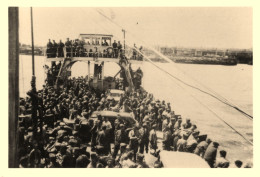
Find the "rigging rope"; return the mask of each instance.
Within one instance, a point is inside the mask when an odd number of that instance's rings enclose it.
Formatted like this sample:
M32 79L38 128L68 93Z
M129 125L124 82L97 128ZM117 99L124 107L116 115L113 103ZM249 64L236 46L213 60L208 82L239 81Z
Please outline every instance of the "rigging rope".
M251 141L238 131L232 126L219 116L211 109L200 101L194 96L188 92L196 101L207 109L220 120L229 127L233 130L251 145L253 145L253 142ZM172 76L172 78L176 79L175 76L172 75L168 72L164 70L157 65L147 57L148 56L143 55L149 62L159 69L168 74L171 76ZM186 91L183 87L178 84L177 85Z
M165 72L184 84L199 91L208 95L229 106L233 108L239 112L250 120L254 119L253 118L253 116L247 113L241 109L237 106L231 103L228 100L211 89L215 94L215 95L211 93L205 91L199 88L189 84L182 80L174 76L168 72L161 69ZM175 63L172 60L162 54L158 51L155 50L144 42L143 40L140 40L140 38L137 39L141 41L141 42L145 44L145 46L152 50L153 51L167 61L171 63ZM100 10L96 9L97 12L102 16L108 20L112 23L121 28L123 28L123 27L112 20L101 12ZM128 33L134 37L134 38L138 38L135 35L128 31ZM188 77L190 77L201 85L207 88L207 87L203 85L194 79L190 76ZM176 65L174 65L176 68L180 70ZM136 52L140 53L139 51ZM210 90L209 87L208 90ZM141 54L143 55L142 52ZM184 73L182 70L181 71ZM215 96L216 95L218 96ZM220 97L222 98L219 98ZM223 99L225 100L222 100Z
M139 54L143 55L144 58L153 65L170 76L176 80L177 80L182 83L190 87L200 91L213 97L225 104L231 107L232 107L245 115L249 117L253 118L252 116L246 113L237 107L234 106L226 102L225 102L214 95L189 84L183 81L162 68L157 65L147 56L140 52L141 51L136 50ZM234 131L251 145L253 145L253 142L251 141L238 131L232 126L219 116L211 109L196 98L196 97L189 93L196 101L207 109L221 121L230 128ZM100 14L113 23L116 24L115 22L114 22L97 10ZM172 62L171 60L164 56L163 57L163 58L167 58L167 61L170 60L171 64ZM185 90L183 87L178 84L176 84L180 87ZM108 30L104 28L107 32ZM128 47L133 48L131 47L127 45ZM118 25L118 26L122 27L119 25ZM157 53L157 52L158 51L154 52ZM153 48L152 50L154 51ZM162 55L161 53L160 56ZM224 96L223 98L225 99ZM250 120L252 120L251 118Z

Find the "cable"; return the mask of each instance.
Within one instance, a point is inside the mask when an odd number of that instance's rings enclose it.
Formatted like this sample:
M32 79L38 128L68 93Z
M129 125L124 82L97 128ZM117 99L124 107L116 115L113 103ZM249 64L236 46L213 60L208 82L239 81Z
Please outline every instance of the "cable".
M213 114L216 116L214 117L216 117L229 127L233 130L240 136L249 143L251 144L249 145L253 145L253 142L248 139L242 134L233 127L219 116L211 109L200 101L194 96L188 92L196 101L207 109ZM172 78L176 79L176 77L172 75L158 66L153 62L146 56L144 55L145 58L152 64L159 69L172 76ZM183 87L178 84L177 85L183 89L187 92Z
M232 107L232 106L218 98L214 95L204 91L187 83L176 77L170 73L161 68L153 62L145 55L138 51L136 51L143 55L146 60L148 61L153 65L162 71L166 73L176 80L177 80L182 83L193 88L198 90L211 96L212 96L222 102ZM240 136L249 143L251 144L249 145L253 145L253 142L248 139L242 134L233 127L228 123L220 117L212 110L208 107L202 103L195 97L189 93L196 101L207 109L220 120L229 127L233 130ZM178 84L177 85L186 91L183 87ZM104 30L109 31L105 28L102 29L106 29ZM133 47L127 46L131 48Z
M209 95L223 103L233 108L238 111L251 120L253 119L253 116L252 116L241 109L237 106L233 105L226 99L225 98L215 92L216 95L219 95L219 97L220 97L226 101L224 101L222 100L216 96L201 89L197 87L191 85L187 83L180 79L179 79L168 72L166 73L170 75L181 82L190 87L198 90L199 91ZM141 40L148 48L152 50L157 54L167 61L171 63L173 63L173 61L159 52L155 50L144 42L144 41ZM123 28L123 27L112 20L101 12L100 10L96 9L97 12L102 16L108 20L112 23L121 28ZM135 37L136 39L135 35L128 31L128 33ZM141 53L138 51L137 51L137 52ZM201 82L200 85L202 85ZM178 69L180 70L179 67ZM140 40L140 38L138 39ZM193 80L195 80L194 78ZM206 87L205 85L204 87Z

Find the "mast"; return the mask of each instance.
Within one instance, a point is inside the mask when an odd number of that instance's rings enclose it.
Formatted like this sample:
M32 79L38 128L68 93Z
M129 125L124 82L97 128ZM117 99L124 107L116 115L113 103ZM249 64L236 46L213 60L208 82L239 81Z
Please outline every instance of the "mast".
M31 12L31 33L32 47L32 75L35 76L35 72L34 61L34 41L33 26L33 11L32 7L30 8Z
M32 116L33 133L34 141L35 139L37 134L38 120L37 109L38 111L38 99L36 87L35 67L34 56L34 43L33 26L33 12L32 7L30 8L31 12L31 33L32 51L32 76L31 85L31 89L27 94L31 97L32 105L32 111L31 118Z

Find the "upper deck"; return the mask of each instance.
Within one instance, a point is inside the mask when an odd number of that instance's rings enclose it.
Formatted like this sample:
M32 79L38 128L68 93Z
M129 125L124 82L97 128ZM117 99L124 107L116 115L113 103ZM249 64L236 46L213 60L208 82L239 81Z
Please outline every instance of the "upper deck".
M69 58L73 61L83 61L106 62L114 62L119 63L119 56L123 53L129 56L127 60L131 63L142 63L143 57L133 50L125 50L120 42L115 40L112 44L113 35L105 34L80 34L78 39L72 41L68 38L64 45L61 41L58 45L56 42L55 45L51 43L47 43L47 48L45 52L46 59L45 61L53 62L54 61L63 61L64 58Z

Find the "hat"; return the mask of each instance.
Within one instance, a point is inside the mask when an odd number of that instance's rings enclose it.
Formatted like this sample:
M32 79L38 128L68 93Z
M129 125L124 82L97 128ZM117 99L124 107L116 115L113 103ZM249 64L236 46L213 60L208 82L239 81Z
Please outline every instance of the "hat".
M153 123L152 128L156 128L157 126L158 125L154 124Z
M78 131L72 131L72 135L75 135L73 136L78 135Z
M88 113L86 112L82 112L82 114L84 117L88 115Z
M217 142L213 142L213 145L218 147L219 145L219 143Z
M53 145L57 148L57 147L61 147L61 143L57 142Z
M74 128L75 128L75 131L78 131L80 127L77 123Z
M243 163L242 161L238 160L235 161L236 166L241 167Z
M224 157L226 156L226 151L225 150L221 150L220 153L221 156Z
M126 147L128 145L125 143L120 143L120 147Z
M56 155L53 153L49 153L49 157L50 159L55 158L56 158Z

